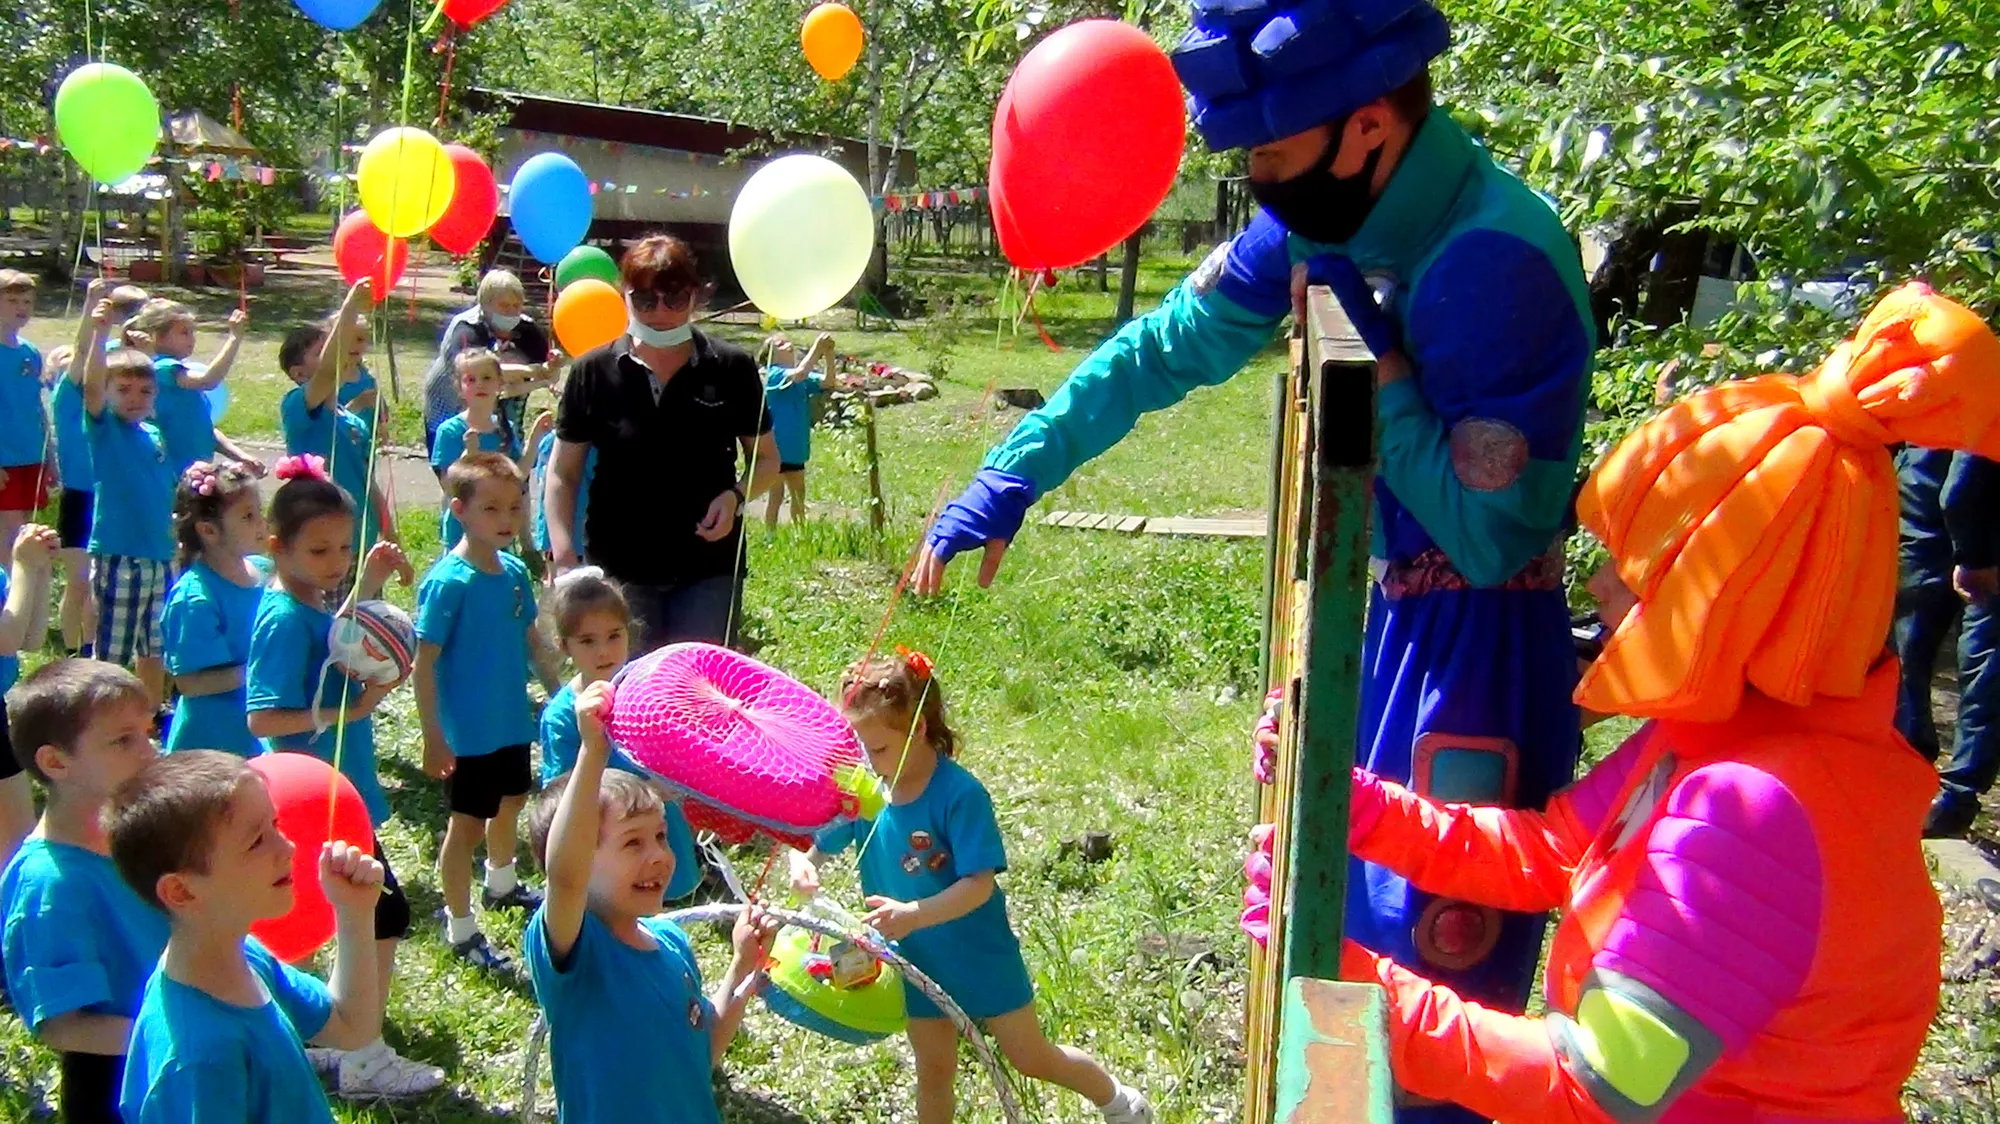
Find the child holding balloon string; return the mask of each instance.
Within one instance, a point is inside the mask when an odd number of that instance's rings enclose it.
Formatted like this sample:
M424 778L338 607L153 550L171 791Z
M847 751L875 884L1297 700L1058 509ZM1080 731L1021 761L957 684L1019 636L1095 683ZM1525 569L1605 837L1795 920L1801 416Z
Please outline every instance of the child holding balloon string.
M174 514L178 573L161 614L166 666L180 697L165 744L167 752L199 748L225 750L247 758L263 752L249 728L246 712L245 671L258 608L273 568L261 554L269 537L255 478L239 466L197 462L184 473L178 487Z
M249 731L263 740L267 751L300 750L335 765L359 792L377 832L391 814L377 775L372 714L402 680L363 683L331 659L330 633L352 565L354 502L329 476L315 457L287 457L274 470L281 483L271 499L267 522L275 579L258 603L245 671L245 701ZM443 1071L401 1057L379 1038L345 1055L315 1054L314 1065L336 1070L341 1095L362 1098L417 1096L443 1084ZM397 947L410 931L411 909L379 845L374 856L385 870L384 891L376 905L374 927L381 1000L386 1005ZM415 576L398 546L376 542L361 569L356 600L375 600L393 572L409 585Z
M66 1121L115 1121L128 1039L149 979L168 941L168 921L127 886L113 864L101 816L113 792L158 756L151 736L153 709L144 686L130 671L101 661L70 658L46 664L9 691L8 704L17 754L47 795L35 832L0 873L0 952L6 991L24 1022L41 1042L61 1055L61 1107Z
M430 462L441 481L450 467L471 452L497 452L515 461L524 481L532 476L535 460L528 450L537 449L541 438L553 430L553 415L545 411L538 415L525 444L506 431L501 410L503 379L501 363L495 352L482 348L468 348L457 355L453 362L465 408L440 424L434 438ZM448 500L442 511L440 533L445 550L456 547L464 532Z
M154 410L176 475L195 461L212 461L218 450L259 476L265 471L261 462L246 453L213 425L207 393L221 386L234 365L248 321L247 313L239 308L230 314L225 342L207 368L197 375L188 364L196 345L196 320L191 308L178 302L162 299L151 299L123 327L124 343L152 355L159 388Z
M302 1049L307 1041L339 1049L379 1039L385 1006L367 938L386 870L360 845L334 840L321 845L317 865L319 888L335 916L332 973L324 983L285 964L250 936L253 926L292 914L302 891L293 885L294 846L279 827L277 802L268 781L240 758L222 752L197 750L159 757L115 791L106 819L110 852L125 883L169 920L166 945L134 1020L118 1106L125 1124L175 1124L203 1120L334 1124L325 1094Z
M890 785L889 801L876 821L858 819L820 833L810 853L791 852L792 890L806 900L819 894L819 865L829 856L859 845L859 872L869 911L862 922L898 945L903 955L948 993L970 1017L982 1023L1011 1065L1024 1077L1052 1082L1084 1096L1112 1124L1151 1124L1153 1110L1144 1095L1110 1076L1097 1061L1073 1047L1048 1042L1036 1017L1033 988L995 876L1007 869L1005 850L987 790L955 760L957 737L946 723L943 698L927 656L899 651L894 658L868 660L849 669L840 690L844 708L866 752L870 769ZM908 1036L915 1057L919 1124L943 1124L953 1118L958 1057L956 1028L922 992L905 981Z
M530 845L547 878L548 896L529 922L523 941L536 998L549 1024L551 1060L559 1117L566 1124L721 1124L710 1076L735 1034L778 925L757 906L746 904L733 927L731 965L713 990L703 994L701 973L687 934L659 913L679 863L668 841L665 803L657 787L628 772L607 768L613 752L603 725L613 694L609 680L586 686L576 703L581 749L568 776L542 792L529 822Z
M378 481L371 479L370 464L374 454L374 430L366 419L337 403L341 380L348 368L345 348L324 346L330 337L328 324L355 323L373 299L371 283L364 278L350 289L339 310L327 321L300 325L288 333L280 348L280 364L294 385L281 402L280 417L288 456L319 456L335 483L362 507L354 525L353 560L363 558L378 539L397 542L391 515Z
M546 611L554 625L558 645L578 673L546 701L539 720L542 759L541 782L544 788L556 784L575 767L583 741L576 700L594 684L608 681L628 661L631 614L621 589L596 566L582 566L554 580ZM674 874L666 889L666 900L676 900L693 892L703 879L692 831L677 801L669 798L663 808L670 848L675 858ZM646 779L652 775L621 749L613 747L608 763L611 768Z

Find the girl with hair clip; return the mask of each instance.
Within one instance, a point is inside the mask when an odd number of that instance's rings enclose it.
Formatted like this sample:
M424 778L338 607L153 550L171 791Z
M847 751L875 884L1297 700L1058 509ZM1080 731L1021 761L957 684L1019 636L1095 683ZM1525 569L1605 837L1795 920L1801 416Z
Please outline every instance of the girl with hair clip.
M956 761L957 737L946 723L944 701L928 656L899 648L894 658L868 660L850 667L840 690L844 709L866 751L869 767L889 785L889 800L878 821L858 820L821 833L809 853L791 852L791 886L805 900L819 894L819 863L857 844L860 879L870 912L863 919L952 997L969 1017L982 1022L1011 1065L1024 1077L1054 1083L1082 1095L1112 1124L1150 1124L1153 1112L1144 1095L1114 1079L1089 1054L1048 1041L1036 1017L1032 984L995 877L1007 868L1005 851L990 797L979 781ZM919 1124L943 1124L953 1119L958 1052L956 1028L930 1000L906 981L907 1032L916 1063Z
M166 751L218 748L248 758L263 752L249 729L245 708L245 671L257 609L273 569L261 555L268 533L254 477L242 467L198 461L181 474L173 514L179 574L161 612L166 668L181 696L165 744Z

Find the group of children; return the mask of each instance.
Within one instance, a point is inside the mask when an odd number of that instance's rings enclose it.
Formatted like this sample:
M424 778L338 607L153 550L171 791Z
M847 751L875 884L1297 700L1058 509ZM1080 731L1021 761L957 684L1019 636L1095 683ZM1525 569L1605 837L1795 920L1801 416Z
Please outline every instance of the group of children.
M98 490L89 542L103 616L95 658L58 659L15 684L17 661L0 659L15 760L46 794L41 820L0 872L0 980L13 1009L62 1059L64 1113L72 1120L331 1120L316 1069L352 1098L416 1096L444 1082L442 1070L397 1055L380 1035L398 946L411 932L411 908L381 847L352 839L326 846L319 876L338 917L330 980L324 984L275 959L248 936L252 924L290 911L292 846L277 828L270 795L245 760L262 752L301 751L336 764L361 795L377 831L391 813L378 777L372 715L402 684L359 680L333 661L328 637L338 613L414 576L370 480L373 410L346 390L365 342L365 282L329 321L290 333L280 359L295 385L281 407L288 449L268 505L259 503L259 466L217 435L184 465L173 443L195 435L160 403L229 367L242 321L208 373L185 378L193 322L140 307L113 346L118 297L94 287L74 353L48 365L59 387L72 385ZM455 534L418 585L413 686L427 775L445 784L450 813L437 864L450 949L482 969L510 969L511 957L487 943L471 907L474 861L483 842L482 905L531 912L521 957L551 1027L553 1071L563 1121L720 1120L708 1078L739 1023L776 926L748 906L734 927L730 968L706 994L687 934L655 915L701 880L692 834L673 799L603 733L614 675L630 657L628 609L618 585L589 566L561 576L542 593L513 548L525 528L523 448L495 442L499 362L473 350L457 359L468 409L438 433L439 466ZM1023 1074L1074 1088L1116 1122L1151 1120L1147 1102L1077 1050L1048 1043L996 878L1007 862L989 797L956 759L940 690L922 656L899 656L855 666L840 694L891 800L879 823L838 827L792 861L794 890L815 895L819 861L856 845L871 924L949 991ZM0 623L0 652L13 653L44 630L56 533L18 519ZM953 1025L913 988L909 993L921 1122L950 1120L957 1060ZM516 831L523 810L546 898L515 871ZM161 757L153 739L165 671L180 697ZM795 384L831 341L782 368ZM536 716L529 677L556 688ZM158 600L155 623L130 620Z

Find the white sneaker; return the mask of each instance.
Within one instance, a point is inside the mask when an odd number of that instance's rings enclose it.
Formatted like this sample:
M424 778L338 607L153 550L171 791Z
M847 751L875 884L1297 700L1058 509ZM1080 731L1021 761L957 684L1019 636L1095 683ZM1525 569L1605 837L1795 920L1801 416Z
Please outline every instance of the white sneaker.
M1107 1124L1153 1124L1154 1118L1152 1108L1142 1093L1119 1082L1112 1102L1099 1109Z
M439 1088L444 1083L445 1075L441 1069L400 1056L382 1040L378 1039L368 1047L348 1053L339 1064L338 1094L344 1099L364 1101L415 1097Z
M336 1049L317 1047L308 1047L305 1051L308 1061L316 1075L323 1077L336 1076L346 1051Z

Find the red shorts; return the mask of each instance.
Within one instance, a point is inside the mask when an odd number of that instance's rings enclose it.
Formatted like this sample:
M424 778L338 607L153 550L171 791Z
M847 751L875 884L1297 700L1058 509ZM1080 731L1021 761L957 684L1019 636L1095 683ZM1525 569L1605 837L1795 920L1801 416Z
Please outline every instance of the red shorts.
M50 475L43 464L5 466L6 478L4 485L0 485L0 512L34 512L47 505L49 497Z

